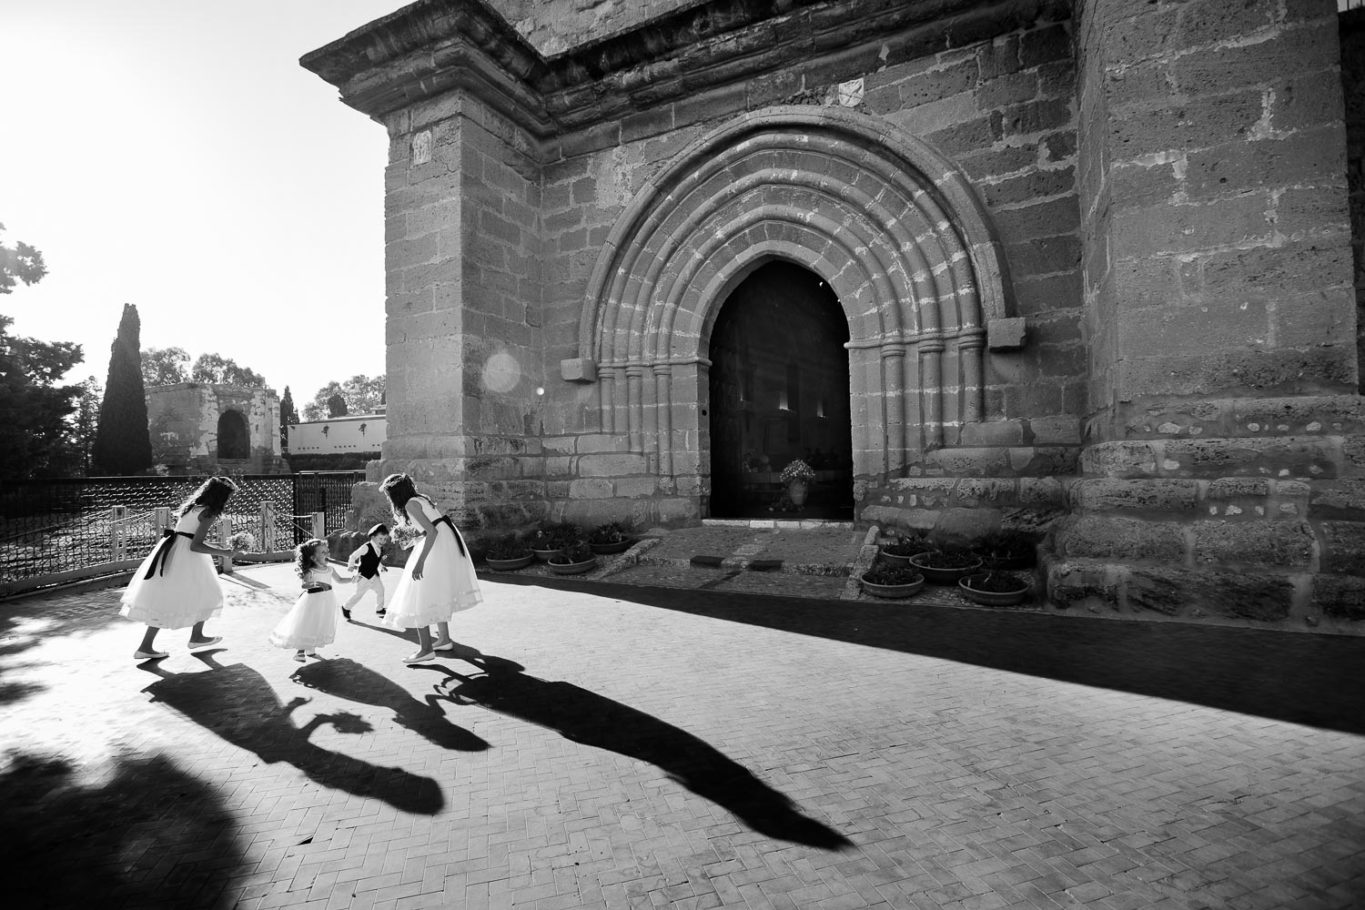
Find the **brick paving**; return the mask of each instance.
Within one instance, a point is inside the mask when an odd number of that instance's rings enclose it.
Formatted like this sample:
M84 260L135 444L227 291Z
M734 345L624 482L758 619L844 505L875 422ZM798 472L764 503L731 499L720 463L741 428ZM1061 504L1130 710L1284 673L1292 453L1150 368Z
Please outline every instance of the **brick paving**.
M321 660L301 667L264 639L293 598L288 567L262 565L224 582L229 604L210 629L225 645L199 658L185 652L184 633L161 633L171 657L157 665L130 661L140 630L116 616L117 590L46 595L0 604L0 686L5 748L0 784L7 906L622 908L1343 908L1365 906L1365 709L1359 678L1363 639L1131 622L731 592L708 586L618 583L487 576L484 606L456 617L457 655L422 668L399 664L411 643L376 627L367 601ZM839 581L810 575L658 566L654 570L743 583Z

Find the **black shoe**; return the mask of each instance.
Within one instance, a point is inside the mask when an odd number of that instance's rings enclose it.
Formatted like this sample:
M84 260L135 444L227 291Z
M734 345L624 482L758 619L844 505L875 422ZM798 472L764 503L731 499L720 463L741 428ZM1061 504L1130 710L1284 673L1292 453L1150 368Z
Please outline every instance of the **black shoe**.
M343 607L341 611L345 620L349 622L351 619L351 611Z
M384 617L386 614L386 610L382 608L376 609L376 616L380 617Z

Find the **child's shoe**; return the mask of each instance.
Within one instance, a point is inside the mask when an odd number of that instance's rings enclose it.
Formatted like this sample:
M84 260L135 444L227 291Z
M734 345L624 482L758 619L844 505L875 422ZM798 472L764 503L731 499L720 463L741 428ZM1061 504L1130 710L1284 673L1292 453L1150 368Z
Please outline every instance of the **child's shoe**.
M382 617L386 616L386 612L385 608L381 607L376 609L376 617Z
M351 611L343 606L341 611L345 620L349 622L351 621Z
M305 662L305 653L301 650L297 650L294 655L294 660L298 662Z
M314 650L309 650L304 653L308 657L315 658L319 658L318 653Z

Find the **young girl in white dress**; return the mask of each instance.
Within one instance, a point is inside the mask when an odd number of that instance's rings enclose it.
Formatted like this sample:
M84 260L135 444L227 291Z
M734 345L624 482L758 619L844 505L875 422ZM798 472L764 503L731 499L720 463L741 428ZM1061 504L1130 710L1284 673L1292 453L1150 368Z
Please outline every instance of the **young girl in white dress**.
M389 498L396 523L419 526L425 533L420 551L410 556L388 607L384 625L400 629L417 629L419 650L403 659L406 664L423 663L434 659L436 651L452 651L454 646L449 634L448 621L453 613L471 608L482 601L476 573L465 542L450 518L442 513L428 496L417 492L411 476L393 473L382 482L381 489ZM438 639L433 643L429 627L434 624L438 629Z
M213 477L203 483L177 510L175 527L165 531L162 539L141 564L121 598L121 615L148 625L143 639L134 656L137 661L162 659L168 656L166 652L154 650L155 637L161 628L177 629L192 627L188 645L191 651L206 648L221 642L221 637L205 635L203 622L220 613L224 599L213 560L214 556L240 556L237 551L215 547L204 542L205 535L218 519L237 486L226 477Z
M325 540L313 538L296 547L296 572L300 577L303 591L294 605L272 632L268 641L276 647L296 649L294 659L301 662L308 656L317 657L316 648L332 644L336 637L338 604L332 589L332 582L341 583L347 581L328 563L329 545Z

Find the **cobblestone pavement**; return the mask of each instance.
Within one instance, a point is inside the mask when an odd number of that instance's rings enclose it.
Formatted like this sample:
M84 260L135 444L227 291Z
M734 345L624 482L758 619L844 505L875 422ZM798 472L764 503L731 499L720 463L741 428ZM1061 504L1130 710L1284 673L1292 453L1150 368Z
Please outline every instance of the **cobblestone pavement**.
M116 616L117 590L39 596L0 604L0 686L5 748L0 787L7 906L187 907L748 908L1343 908L1365 906L1365 639L821 599L518 577L485 578L486 604L455 619L459 653L424 668L400 665L412 643L377 627L367 600L321 659L301 666L264 639L293 598L288 566L260 566L224 580L228 606L209 626L224 645L198 657L186 653L184 632L162 632L167 661L138 665L129 659L141 629Z

